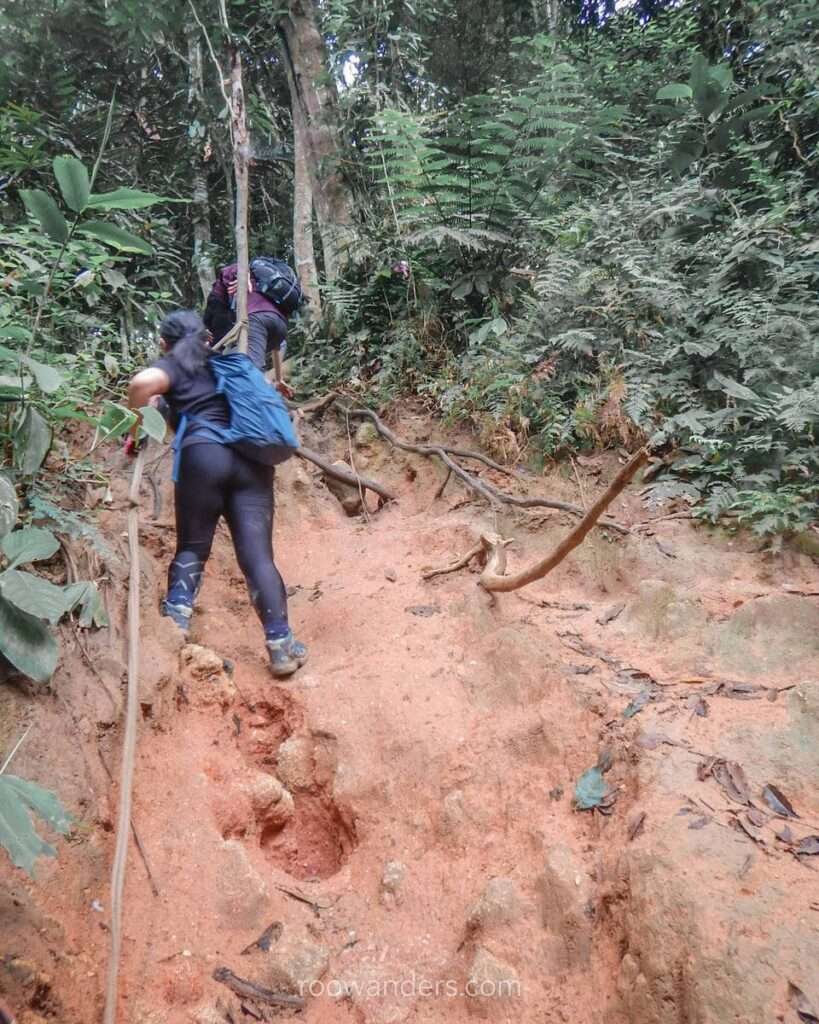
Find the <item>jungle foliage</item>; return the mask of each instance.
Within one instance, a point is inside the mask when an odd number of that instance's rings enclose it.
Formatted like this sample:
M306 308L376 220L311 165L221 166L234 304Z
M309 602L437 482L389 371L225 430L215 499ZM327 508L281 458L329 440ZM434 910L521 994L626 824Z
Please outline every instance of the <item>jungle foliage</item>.
M471 0L242 2L224 5L242 49L252 142L251 248L291 258L294 179L292 97L282 19L297 6L319 25L324 68L311 85L334 98L326 123L345 154L332 185L356 212L356 251L339 278L322 277L323 320L297 325L290 334L302 391L342 385L372 403L413 395L453 421L469 421L500 458L544 460L656 438L672 445L674 461L653 486L653 500L690 503L701 516L749 524L762 534L789 534L814 524L817 516L817 373L819 29L813 3L767 0L641 0L630 5L564 0L479 4ZM19 534L44 522L42 508L82 507L86 490L102 483L88 451L134 422L121 404L123 375L147 356L155 323L170 304L199 304L209 267L232 260L231 150L220 66L226 43L216 3L147 5L141 0L59 0L43 9L10 0L0 13L0 438L5 459L3 486L21 500ZM0 602L31 586L6 552ZM90 432L84 456L67 443L73 430ZM28 596L16 611L33 614Z
M681 4L642 17L633 11L559 38L540 34L516 40L490 90L455 102L415 103L375 96L362 144L378 201L370 211L374 247L362 275L331 290L344 326L333 343L335 365L328 365L326 339L320 338L305 350L305 374L326 384L341 375L387 396L414 391L449 416L470 419L502 457L557 457L568 451L631 444L640 436L673 442L673 471L656 481L654 500L681 499L714 521L727 516L767 535L802 530L817 519L818 316L819 246L816 242L819 30L812 4ZM403 261L411 271L406 278L390 269Z

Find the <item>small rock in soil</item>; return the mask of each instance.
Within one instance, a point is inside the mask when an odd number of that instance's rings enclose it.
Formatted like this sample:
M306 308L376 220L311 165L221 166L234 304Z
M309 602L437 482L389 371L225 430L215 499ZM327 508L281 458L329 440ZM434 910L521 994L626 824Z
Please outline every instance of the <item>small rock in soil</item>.
M617 618L625 608L625 602L621 602L611 606L602 613L596 620L598 624L605 625Z
M313 742L310 737L302 736L292 736L279 746L277 761L277 772L279 777L290 791L308 790L314 786L314 769Z
M485 931L495 925L509 923L517 917L520 909L520 900L516 885L512 879L501 877L490 879L479 898L470 910L467 920L467 929L471 932Z
M265 772L259 772L252 777L246 788L256 822L261 829L276 828L283 827L294 815L294 804L293 797L278 778Z
M215 853L218 863L216 891L218 895L218 907L224 928L231 929L253 929L262 925L268 903L267 885L251 864L244 846L238 841L230 840L221 844Z
M384 570L384 575L387 580L391 582L396 582L398 577L396 572L393 568L388 568Z
M390 861L385 864L381 884L384 891L393 894L397 893L406 875L407 869L405 864L400 861Z
M263 984L272 990L307 995L310 985L318 981L326 972L329 965L329 950L323 945L314 942L307 938L286 933L272 949L270 955L271 959L266 967Z
M559 843L549 851L543 873L536 884L540 895L542 923L555 940L556 966L562 969L582 966L588 962L591 948L591 923L587 910L590 903L590 882L583 864L570 847Z
M517 973L512 966L497 958L486 949L478 948L470 968L467 989L468 996L485 1011L502 1000L507 1001L521 995L521 984Z

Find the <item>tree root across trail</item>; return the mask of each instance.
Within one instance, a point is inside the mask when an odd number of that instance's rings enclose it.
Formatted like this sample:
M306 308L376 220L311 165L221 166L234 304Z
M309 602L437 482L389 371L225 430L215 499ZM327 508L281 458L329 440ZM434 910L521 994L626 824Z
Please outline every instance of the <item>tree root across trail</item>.
M468 471L455 460L459 458L477 461L498 472L517 479L515 473L482 453L436 444L411 443L400 438L387 426L377 414L368 409L347 407L338 402L339 395L331 393L297 408L303 415L323 411L334 404L347 418L369 420L381 436L396 448L426 457L437 457L447 469L447 474L435 497L440 497L451 476L455 475L469 489L483 498L495 509L504 504L520 508L549 508L586 518L588 514L579 506L555 499L519 497L501 491L487 481ZM326 475L352 485L373 491L381 498L379 505L396 498L387 488L376 482L330 465L313 452L303 448L297 453L303 458L316 464ZM601 512L590 523L628 535L629 528L611 519L598 522Z
M484 566L478 583L483 589L491 593L513 591L544 577L563 561L568 554L581 543L597 522L604 511L621 492L648 458L648 451L644 448L639 451L621 468L605 491L585 514L580 522L548 555L516 574L506 576L506 547L512 542L495 534L483 534L478 543L471 548L460 558L446 566L425 570L422 578L427 580L465 568L476 557Z

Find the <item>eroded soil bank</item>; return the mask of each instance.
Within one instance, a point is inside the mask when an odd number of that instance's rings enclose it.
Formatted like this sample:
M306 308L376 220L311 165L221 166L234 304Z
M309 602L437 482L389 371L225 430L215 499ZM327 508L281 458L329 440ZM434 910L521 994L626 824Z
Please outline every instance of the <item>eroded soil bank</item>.
M292 590L291 617L311 650L311 662L287 685L272 683L227 534L220 529L189 647L157 613L157 603L173 538L167 458L154 468L162 497L158 519L150 485L144 494L141 723L133 817L157 892L134 845L130 851L119 1020L126 1024L205 1024L274 1019L278 1010L237 992L233 976L307 997L302 1019L319 1024L493 1020L585 1024L798 1021L790 982L819 1013L819 858L794 855L803 836L819 832L819 601L815 563L805 554L762 555L757 544L665 519L621 539L598 531L549 578L490 607L468 570L423 582L420 570L457 558L486 526L514 538L512 568L552 545L570 523L562 514L494 517L453 484L435 501L441 470L428 460L394 452L364 430L355 444L356 466L397 489L401 501L365 518L349 518L311 470L293 460L277 481L277 559ZM90 1024L100 1019L107 945L108 879L117 796L102 761L117 776L124 667L124 498L127 468L114 455L110 466L115 509L101 512L113 629L85 639L87 658L68 632L63 662L48 694L7 685L1 690L3 750L28 722L34 724L14 770L57 791L79 821L56 860L40 862L34 884L2 860L0 992L24 1023ZM614 799L606 814L572 809L576 779L599 762ZM556 474L526 481L529 491L579 500L575 481ZM628 525L653 518L635 488L613 511ZM617 466L602 459L584 467L585 494L598 493ZM348 459L347 438L325 424L313 441L329 455ZM774 817L762 794L768 784L787 796L800 818ZM430 425L407 414L399 426L404 436L429 436Z

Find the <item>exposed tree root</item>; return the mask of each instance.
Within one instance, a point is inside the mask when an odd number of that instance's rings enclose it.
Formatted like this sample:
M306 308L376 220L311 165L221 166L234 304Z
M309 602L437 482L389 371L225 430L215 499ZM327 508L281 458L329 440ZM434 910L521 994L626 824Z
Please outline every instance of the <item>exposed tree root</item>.
M568 512L583 517L586 512L578 506L554 499L540 498L521 498L500 491L491 484L471 474L456 462L452 456L474 459L508 475L515 475L510 471L482 454L451 448L441 445L415 444L402 440L393 433L372 410L343 407L345 414L353 418L370 420L380 435L399 449L428 457L437 456L452 474L458 477L468 488L488 501L491 506L497 508L501 503L523 508L545 507ZM608 519L598 525L626 534L630 532L629 527ZM443 487L449 478L447 474Z
M362 488L374 492L379 498L379 507L385 503L396 499L396 495L378 482L366 477L361 476L355 473L346 471L332 465L312 450L301 447L294 453L304 460L312 463L322 470L323 474L354 487Z
M504 542L496 538L482 538L489 545L490 553L486 568L480 578L479 585L489 592L507 592L515 590L542 578L555 568L571 551L581 543L610 503L618 496L648 458L647 448L642 448L619 471L606 490L591 507L574 529L544 558L518 573L510 576L503 575L504 569L497 570L496 565L505 564Z
M460 558L446 566L427 569L422 572L422 579L428 580L457 571L467 566L471 560L483 554L485 550L483 543L479 542L471 548Z

